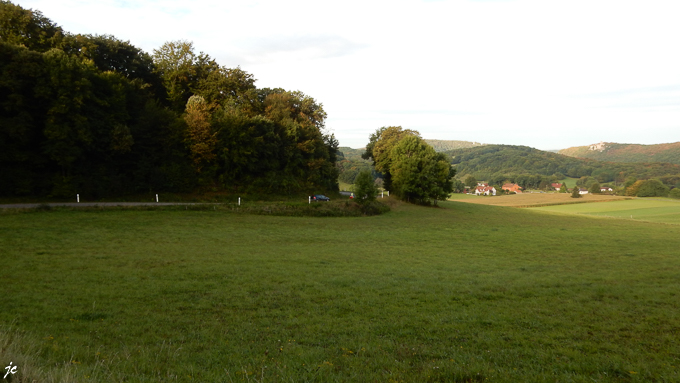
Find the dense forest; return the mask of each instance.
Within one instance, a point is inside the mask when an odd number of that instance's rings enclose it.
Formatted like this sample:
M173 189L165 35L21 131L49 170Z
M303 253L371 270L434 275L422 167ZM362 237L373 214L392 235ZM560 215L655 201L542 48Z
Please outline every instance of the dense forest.
M618 183L622 184L628 179L649 179L656 178L668 186L680 186L680 165L665 163L618 163L576 158L523 146L497 145L487 145L478 147L448 151L444 152L451 157L451 161L456 167L457 173L462 179L468 175L472 175L479 180L485 180L491 184L496 185L501 184L506 181L515 182L526 188L540 188L540 185L562 179L566 176L576 178L591 178L600 183Z
M559 154L575 157L593 159L602 161L621 162L664 162L680 164L680 142L650 145L609 143L602 143L602 145L597 145L573 147L565 149L559 151Z
M0 0L0 196L26 195L64 197L79 194L93 198L115 195L163 191L176 192L254 189L282 193L337 189L338 141L324 130L326 114L321 103L300 92L256 87L254 76L238 68L224 68L207 54L195 52L191 41L170 41L149 54L131 44L108 35L84 35L68 33L37 10L27 10L8 1Z

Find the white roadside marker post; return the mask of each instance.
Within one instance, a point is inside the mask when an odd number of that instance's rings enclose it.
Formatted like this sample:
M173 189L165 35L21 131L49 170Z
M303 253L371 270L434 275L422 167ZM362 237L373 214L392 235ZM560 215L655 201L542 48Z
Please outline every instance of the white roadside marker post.
M241 204L241 199L239 196L238 201L238 206L242 205Z
M79 194L77 194L77 202L79 203L80 202L79 199Z
M159 201L158 194L156 194L156 201L158 204Z

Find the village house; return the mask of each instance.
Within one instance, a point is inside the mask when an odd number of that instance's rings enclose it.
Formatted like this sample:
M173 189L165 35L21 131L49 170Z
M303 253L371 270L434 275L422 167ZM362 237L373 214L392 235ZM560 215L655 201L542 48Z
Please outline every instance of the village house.
M579 194L582 195L587 194L589 193L587 189L583 188L579 188Z
M502 186L502 190L505 190L509 192L522 193L521 188L520 186L514 183L507 183Z
M486 187L490 186L486 183L478 182L476 187L475 188L475 189L472 188L468 189L466 185L466 190L465 188L464 193L469 194L474 194L478 195L476 192L476 188L482 187Z
M610 187L602 186L604 187L600 187L600 191L604 193L605 192L613 192L613 189Z
M559 191L560 191L561 187L561 184L559 183L552 183L551 186L554 190Z
M475 195L491 195L495 196L496 194L496 190L494 187L478 185L475 190Z

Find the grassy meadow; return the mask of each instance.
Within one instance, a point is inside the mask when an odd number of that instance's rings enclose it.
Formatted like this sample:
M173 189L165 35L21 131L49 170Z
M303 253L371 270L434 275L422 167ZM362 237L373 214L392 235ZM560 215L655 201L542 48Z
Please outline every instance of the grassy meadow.
M534 211L562 214L572 214L587 215L592 217L615 218L651 222L673 224L680 224L680 200L667 198L641 198L600 194L586 194L579 198L571 198L570 194L558 193L524 193L513 195L502 195L489 197L463 194L453 194L449 200L470 203L494 206L528 208Z
M555 206L533 208L538 211L542 211L567 214L581 214L602 217L628 219L643 221L665 223L680 224L680 200L665 198L638 198L631 200L619 201L603 204L578 204Z
M576 186L576 184L579 179L580 178L574 178L568 177L564 179L557 181L561 184L565 182L568 188L572 188Z
M12 381L97 382L528 382L680 382L680 226L633 221L595 219L586 216L546 214L523 209L444 201L439 209L397 204L387 214L371 217L312 218L251 215L221 209L196 211L172 208L0 211L0 236L2 309L0 313L0 364L19 366Z

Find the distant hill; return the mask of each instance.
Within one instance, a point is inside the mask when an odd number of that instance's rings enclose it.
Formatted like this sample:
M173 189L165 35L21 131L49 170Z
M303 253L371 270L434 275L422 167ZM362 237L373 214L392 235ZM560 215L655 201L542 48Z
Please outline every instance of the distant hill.
M442 152L450 150L468 148L486 145L478 142L477 142L450 140L425 139L424 141L434 148L438 152Z
M572 157L593 159L602 161L621 162L631 163L636 162L664 162L680 164L680 142L650 145L609 143L601 142L602 143L585 146L573 147L560 150L558 153Z
M478 147L445 151L451 158L451 162L456 166L458 175L472 174L478 179L484 180L497 179L523 174L560 177L565 176L577 178L588 176L596 177L600 182L622 181L626 178L633 177L640 179L659 178L669 184L676 184L680 179L680 165L667 163L620 163L577 158L523 146L497 145L486 145Z
M468 148L486 145L478 142L451 140L424 139L424 141L434 148L438 152L442 152L450 150ZM365 150L365 148L354 149L349 147L339 147L339 150L344 158L350 161L360 159Z
M337 164L340 173L338 179L341 182L349 184L353 184L357 175L362 171L366 170L372 172L374 176L379 176L375 171L371 160L365 160L360 157L364 152L366 148L355 149L347 147L339 147L338 159Z
M365 148L354 149L349 147L339 147L338 149L340 153L340 159L345 159L350 161L361 160L362 160L361 155L365 152Z

